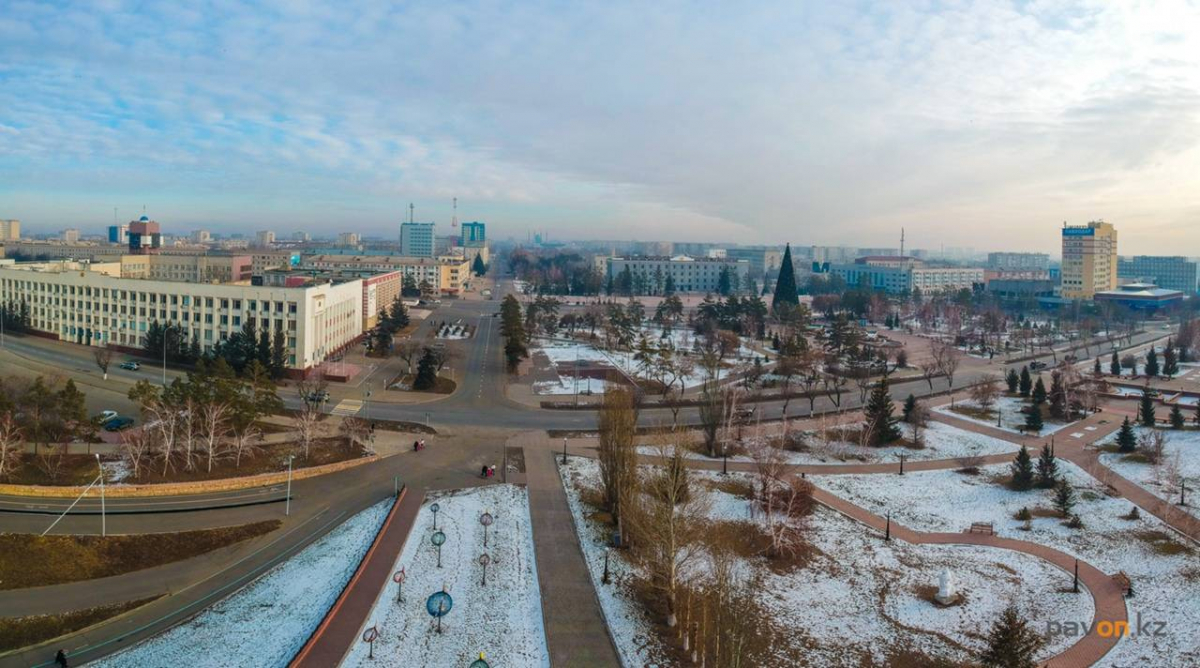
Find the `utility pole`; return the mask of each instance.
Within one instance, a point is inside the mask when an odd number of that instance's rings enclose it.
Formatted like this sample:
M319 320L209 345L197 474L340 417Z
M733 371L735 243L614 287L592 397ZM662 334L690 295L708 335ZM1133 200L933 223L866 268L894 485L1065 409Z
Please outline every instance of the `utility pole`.
M102 537L106 537L106 507L105 494L104 473L100 458L100 454L96 453L95 455L99 471L101 498Z

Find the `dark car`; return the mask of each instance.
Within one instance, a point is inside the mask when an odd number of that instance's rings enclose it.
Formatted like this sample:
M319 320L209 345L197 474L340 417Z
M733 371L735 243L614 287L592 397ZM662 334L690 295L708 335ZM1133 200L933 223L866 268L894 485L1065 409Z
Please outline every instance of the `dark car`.
M106 421L103 426L106 431L113 432L122 431L133 426L134 422L135 422L133 418L118 416Z
M128 361L120 364L120 368L127 370L136 371L140 369L140 364L134 361Z
M1047 363L1039 361L1034 361L1029 364L1029 369L1032 371L1036 371L1041 370L1047 368Z

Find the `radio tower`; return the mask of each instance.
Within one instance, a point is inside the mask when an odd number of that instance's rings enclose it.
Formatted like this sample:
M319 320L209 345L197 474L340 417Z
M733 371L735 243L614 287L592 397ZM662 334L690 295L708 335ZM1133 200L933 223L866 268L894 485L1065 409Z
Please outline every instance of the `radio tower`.
M453 214L452 221L451 225L453 229L457 229L458 225L457 212L457 199L455 196L453 199Z
M905 243L905 232L903 226L902 229L900 243L900 255L902 259L905 254L905 249L904 251Z

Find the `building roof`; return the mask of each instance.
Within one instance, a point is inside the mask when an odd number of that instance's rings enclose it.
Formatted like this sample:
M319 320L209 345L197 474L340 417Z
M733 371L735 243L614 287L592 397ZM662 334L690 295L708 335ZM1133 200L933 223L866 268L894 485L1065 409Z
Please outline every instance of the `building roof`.
M1131 283L1119 287L1115 290L1099 291L1095 293L1095 297L1105 299L1148 299L1159 300L1183 298L1183 291L1160 288L1154 284L1142 283Z

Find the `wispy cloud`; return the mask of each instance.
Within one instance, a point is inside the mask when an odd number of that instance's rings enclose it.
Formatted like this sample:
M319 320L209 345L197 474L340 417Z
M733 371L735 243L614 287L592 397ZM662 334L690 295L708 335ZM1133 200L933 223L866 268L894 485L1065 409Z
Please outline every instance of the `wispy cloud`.
M1052 249L1057 222L1103 217L1121 225L1125 248L1150 251L1171 231L1172 243L1200 244L1200 224L1189 227L1200 205L1200 46L1200 8L1181 2L760 3L388 3L214 2L152 4L110 1L87 4L7 3L0 24L0 211L38 225L99 225L113 206L149 204L167 225L339 227L382 232L414 200L425 217L447 221L449 197L460 196L465 213L519 235L532 226L573 236L684 237L834 243L887 235L903 224L917 244L1000 245Z

